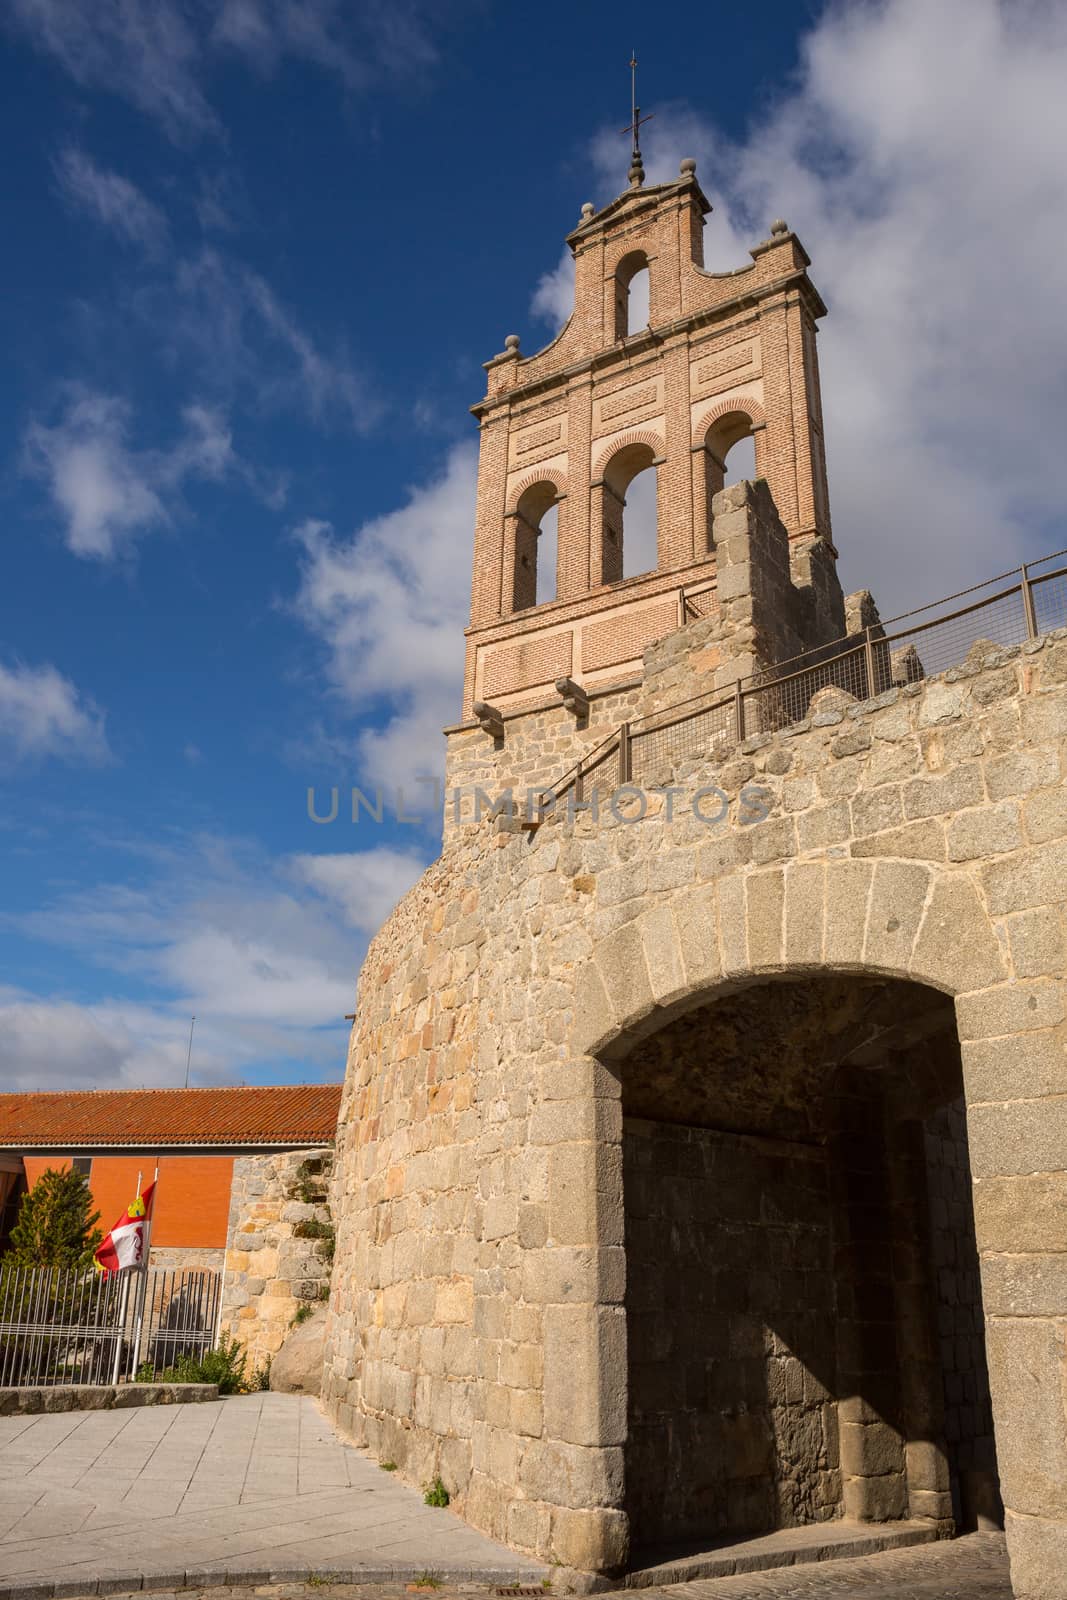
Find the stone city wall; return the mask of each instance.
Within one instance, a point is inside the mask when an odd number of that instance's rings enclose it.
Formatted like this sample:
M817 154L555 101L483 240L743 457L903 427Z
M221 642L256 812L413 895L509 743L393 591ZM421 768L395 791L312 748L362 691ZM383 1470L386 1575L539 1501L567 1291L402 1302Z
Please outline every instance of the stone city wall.
M195 1271L208 1270L222 1273L225 1268L226 1250L221 1248L171 1246L162 1248L151 1244L149 1265L152 1270L178 1270Z
M251 1367L259 1366L280 1349L301 1306L315 1307L327 1297L331 1270L332 1226L325 1192L333 1157L330 1149L313 1149L236 1158L235 1163L227 1241L221 1332L247 1346Z
M635 722L706 693L711 702L723 698L738 678L747 679L768 666L841 639L846 633L846 611L829 548L820 542L791 545L764 481L737 483L717 494L713 503L719 599L712 614L671 631L645 649L640 680L591 694L580 715L559 701L503 714L504 737L491 738L479 727L467 723L450 730L446 771L445 838L489 809L510 788L516 805L530 809L537 791L558 782L580 759L585 760L624 722ZM617 770L613 761L589 779L613 787ZM721 719L724 738L733 727L733 706L728 704ZM750 702L748 713L753 730L760 708ZM485 798L476 803L475 786L482 788Z
M1067 639L1061 633L1011 651L980 652L962 668L749 740L722 762L680 761L669 777L681 793L632 798L633 822L609 808L529 829L505 821L459 830L372 943L359 984L332 1193L339 1251L328 1324L325 1397L340 1426L419 1484L441 1474L458 1511L478 1527L523 1549L587 1570L618 1570L629 1548L623 1458L628 1406L619 1080L611 1062L633 1039L730 986L810 969L890 974L952 995L961 1039L992 1398L1016 1594L1053 1598L1066 1560L1067 1429L1061 1401L1067 1333L1064 905L1067 898ZM712 828L693 813L693 792L712 783L727 791L729 818ZM739 792L757 781L770 796L766 819L739 824Z
M986 1361L979 1263L974 1247L973 1212L965 1103L955 1100L930 1118L924 1132L933 1257L937 1278L937 1326L944 1386L945 1422L955 1519L960 1528L995 1525L999 1513L991 1401Z

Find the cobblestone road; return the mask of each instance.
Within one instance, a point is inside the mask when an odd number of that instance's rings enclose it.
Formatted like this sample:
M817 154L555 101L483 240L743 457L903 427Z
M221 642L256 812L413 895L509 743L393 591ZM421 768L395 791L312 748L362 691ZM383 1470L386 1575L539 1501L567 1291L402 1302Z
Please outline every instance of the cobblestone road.
M618 1600L700 1600L1012 1600L1003 1535L982 1532L953 1541L898 1550L870 1556L790 1567L765 1572L617 1593L613 1600ZM415 1600L420 1594L427 1600L496 1600L501 1591L484 1585L446 1583L435 1589L397 1584L364 1586L320 1582L313 1585L283 1584L181 1591L177 1596L156 1596L160 1600L317 1600L384 1600Z

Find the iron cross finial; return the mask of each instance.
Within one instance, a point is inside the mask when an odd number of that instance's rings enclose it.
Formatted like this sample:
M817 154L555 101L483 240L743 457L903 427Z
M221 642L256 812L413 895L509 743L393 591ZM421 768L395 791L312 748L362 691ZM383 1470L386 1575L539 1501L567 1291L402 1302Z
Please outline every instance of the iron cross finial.
M631 166L629 176L632 187L640 186L644 179L643 165L639 143L639 131L641 126L653 117L655 112L642 117L636 99L636 79L637 59L635 49L629 62L631 73L631 123L619 132L632 134Z

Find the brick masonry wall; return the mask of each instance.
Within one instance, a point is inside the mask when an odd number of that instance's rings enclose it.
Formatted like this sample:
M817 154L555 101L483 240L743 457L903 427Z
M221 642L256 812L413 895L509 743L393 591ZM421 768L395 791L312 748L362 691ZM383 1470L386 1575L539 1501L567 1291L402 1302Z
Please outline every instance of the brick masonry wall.
M445 785L452 797L445 814L446 835L476 814L472 790L478 784L488 795L514 788L516 801L525 804L529 793L553 785L619 726L702 694L719 697L740 678L844 635L845 607L832 562L815 548L796 549L792 564L788 537L764 482L741 482L717 494L714 504L716 537L721 571L718 595L701 597L709 613L680 627L668 627L665 614L659 633L644 649L640 673L631 686L591 696L588 717L577 719L558 703L506 714L502 741L476 727L449 730ZM615 785L614 766L608 768L610 788ZM612 627L626 628L626 619L619 617ZM594 635L603 624L593 624L585 632ZM732 727L732 707L722 715ZM678 732L687 741L692 733L684 728Z
M1067 1096L1064 1092L1067 845L1067 633L1008 651L980 652L962 668L746 741L719 760L680 759L669 773L679 795L651 794L618 810L549 821L532 833L501 820L458 831L373 940L360 979L332 1191L339 1250L327 1327L326 1402L340 1425L418 1484L441 1472L461 1516L518 1547L589 1570L617 1569L628 1549L623 1450L627 1413L620 1093L615 1060L637 1037L729 986L813 968L895 975L953 996L962 1054L990 1381L1016 1594L1056 1600L1067 1549L1062 1485L1067 1479L1067 1429L1061 1400L1067 1330ZM713 828L693 814L694 791L713 782L725 791L728 815ZM768 793L767 817L746 825L741 791L757 781Z
M671 184L633 189L598 215L586 215L569 240L576 262L575 312L557 338L531 357L522 357L516 340L488 364L487 396L475 409L482 431L475 537L475 564L464 712L468 716L476 693L476 663L488 627L502 636L540 626L542 613L519 610L532 599L530 583L515 584L516 562L533 550L532 527L514 515L523 496L542 487L559 501L558 595L600 606L623 572L623 496L633 472L633 448L657 466L658 570L664 576L705 560L711 547L704 451L720 452L746 431L758 432L758 472L767 478L790 541L829 540L830 524L821 431L815 325L825 309L807 274L808 257L784 224L751 250L752 264L728 273L703 269L702 225L708 206L689 167ZM635 259L648 259L651 327L629 336L616 311ZM485 673L495 693L518 693L540 681L540 653L526 646ZM552 627L560 613L546 609L543 625ZM551 646L555 659L568 646L559 640ZM712 466L713 487L721 485L721 470Z
M221 1331L247 1347L252 1365L256 1367L279 1350L301 1305L317 1306L327 1295L332 1267L321 1238L300 1236L302 1227L331 1224L326 1188L332 1163L332 1151L322 1148L235 1158L226 1254Z

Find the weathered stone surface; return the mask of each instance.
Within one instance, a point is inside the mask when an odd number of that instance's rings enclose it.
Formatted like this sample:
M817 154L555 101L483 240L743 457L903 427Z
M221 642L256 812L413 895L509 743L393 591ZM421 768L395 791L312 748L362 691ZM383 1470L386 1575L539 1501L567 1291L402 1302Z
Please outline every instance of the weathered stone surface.
M1002 1397L1020 1408L1012 1414L1004 1413L1004 1426L998 1430L998 1462L1006 1505L1018 1514L1058 1518L1063 1512L1063 1486L1067 1479L1067 1436L1064 1431L1067 1321L1061 1319L994 1317L987 1322L987 1348L994 1407Z
M250 1371L276 1356L285 1341L299 1306L318 1306L329 1292L330 1256L319 1229L331 1227L327 1193L333 1157L330 1149L316 1148L235 1159L226 1252L221 1331L246 1346Z
M1067 1568L1067 1528L1061 1516L1047 1517L1017 1515L1009 1509L1006 1514L1005 1528L1010 1561L1011 1587L1014 1600L1059 1600L1063 1593L1063 1575Z
M973 883L962 875L945 876L935 882L912 953L911 974L953 993L964 994L995 984L1006 975L999 942L987 919Z
M534 830L450 822L446 848L373 941L361 980L332 1190L339 1262L327 1324L323 1401L354 1435L426 1482L448 1461L454 1508L483 1528L554 1560L602 1570L623 1558L628 1528L621 1455L632 1446L633 1351L650 1351L641 1384L725 1385L739 1415L752 1416L760 1395L783 1426L780 1436L736 1419L709 1445L741 1463L796 1458L819 1466L784 1482L774 1515L946 1518L945 1446L935 1448L935 1409L921 1413L901 1455L883 1433L901 1338L904 1376L921 1399L931 1372L955 1386L941 1409L974 1449L965 1471L981 1474L988 1424L964 1384L976 1361L977 1269L951 1253L965 1235L968 1158L988 1295L998 1326L1065 1321L1061 1177L1067 1166L1067 1086L1062 1082L1067 835L1061 832L1061 772L1067 683L1044 679L1044 647L1015 659L952 680L920 679L861 705L836 704L798 731L752 721L743 753L724 737L700 754L664 739L656 776L674 795L649 795L644 821L565 808ZM855 1130L856 1233L836 1258L869 1275L842 1281L833 1333L719 1319L731 1341L712 1366L667 1360L654 1318L628 1339L637 1260L651 1273L665 1229L692 1238L694 1175L660 1186L648 1217L634 1217L622 1171L623 1118L657 1115L730 1137L825 1148L828 1076L844 1096L880 1082L890 1116L923 1120L937 1265L941 1345L923 1346L922 1253L898 1219L914 1185L883 1170ZM456 768L490 786L511 761L535 784L569 765L579 737L567 712L510 718L503 751L470 731L453 736ZM736 1243L758 1215L762 1248L818 1207L802 1189L740 1179L720 1189L736 1213L722 1227L723 1281L704 1284L710 1302L755 1267L759 1251ZM263 1323L281 1343L306 1263L256 1225L238 1243L241 1272L281 1314ZM1002 1362L993 1386L999 1441L1028 1459L1012 1418L1027 1415L1021 1359ZM766 1272L789 1306L802 1304L816 1270L792 1238ZM864 1360L838 1460L837 1389L847 1388L821 1358ZM963 1042L970 1158L960 1110L942 1127L945 1097L960 1094L952 1007ZM604 718L639 717L641 686L603 697ZM1006 1481L1009 1507L1036 1518L1026 1474ZM692 796L722 788L721 821L694 814ZM738 1479L730 1516L756 1517L755 1489ZM765 820L746 821L743 794L755 786L767 796ZM1053 1457L1067 1433L1051 1410L1040 1424ZM896 1184L889 1213L873 1202Z
M0 1416L27 1415L85 1410L107 1410L146 1406L200 1403L218 1399L218 1386L214 1384L180 1383L131 1383L118 1385L77 1385L10 1387L0 1388Z
M880 861L875 865L863 950L864 961L873 968L896 972L907 972L930 887L930 873L925 867L911 863Z
M976 1183L974 1190L974 1210L979 1247L986 1251L1012 1251L1016 1252L1067 1251L1067 1175L1066 1171L1007 1178L987 1178Z
M270 1372L270 1386L273 1391L319 1395L322 1383L326 1315L324 1308L290 1331L277 1354L272 1357Z

